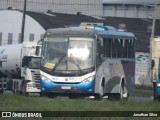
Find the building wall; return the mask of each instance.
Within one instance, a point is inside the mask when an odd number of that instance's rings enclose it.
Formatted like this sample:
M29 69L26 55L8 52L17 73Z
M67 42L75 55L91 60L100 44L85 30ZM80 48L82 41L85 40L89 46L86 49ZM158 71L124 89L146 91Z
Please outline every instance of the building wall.
M56 12L67 13L74 13L74 14L78 12L82 12L88 15L95 15L102 16L103 11L102 13L103 8L102 4L102 0L27 0L27 10L29 11L46 12L47 12L47 10L51 9ZM9 7L14 7L18 9L23 9L23 6L24 0L1 0L0 3L0 9L7 9Z
M143 3L146 4L146 5L137 4L126 4L121 1L118 2L114 4L114 1L111 5L110 3L113 1L105 2L102 0L27 0L27 10L30 11L43 12L47 12L47 10L52 10L55 12L66 13L70 13L75 14L78 12L82 12L85 14L89 15L104 16L108 17L109 16L114 17L118 17L137 18L150 18L152 17L150 13L152 13L154 8L153 6L148 6L147 7L147 3ZM24 0L0 0L0 10L2 9L6 9L9 7L14 7L18 9L23 9Z
M103 15L107 17L109 16L114 17L119 17L134 18L152 18L152 17L151 13L152 14L154 10L154 7L153 6L149 6L135 5L130 5L118 4L120 5L114 4L116 5L112 4L111 5L107 4L103 4Z
M16 44L21 42L21 31L22 17L22 13L18 11L10 10L3 10L1 11L0 12L0 42L0 46L3 45L12 44ZM24 41L36 41L40 40L42 36L45 32L45 29L36 21L32 18L30 16L26 15L26 18L24 34Z
M149 61L149 53L138 52L137 51L135 56L136 58L135 76L135 84L140 85L151 85L151 81L149 80L148 75Z

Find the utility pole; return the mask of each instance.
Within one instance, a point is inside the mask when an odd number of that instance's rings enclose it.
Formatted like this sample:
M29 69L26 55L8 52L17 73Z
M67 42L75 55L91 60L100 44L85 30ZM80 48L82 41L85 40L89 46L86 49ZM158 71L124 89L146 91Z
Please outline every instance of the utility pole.
M152 51L153 47L152 49L152 43L154 36L155 29L156 17L157 17L156 14L157 9L157 5L153 6L155 7L154 10L153 16L152 27L150 41L150 63L152 61ZM152 64L150 64L150 65L151 65Z
M23 13L22 21L21 34L21 42L22 44L24 40L24 36L25 24L26 10L26 6L27 0L24 0L24 4Z

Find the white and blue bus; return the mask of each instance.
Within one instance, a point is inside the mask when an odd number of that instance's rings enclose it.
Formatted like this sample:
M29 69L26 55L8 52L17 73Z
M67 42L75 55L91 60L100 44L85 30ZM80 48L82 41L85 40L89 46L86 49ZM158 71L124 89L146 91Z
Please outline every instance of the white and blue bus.
M105 96L109 97L115 97L119 99L127 98L133 87L134 82L135 68L135 38L134 34L127 32L122 32L115 30L110 30L105 27L105 29L99 30L104 27L97 26L95 29L89 29L77 27L78 28L63 28L51 29L47 30L42 41L43 44L42 49L41 72L41 92L49 95L66 94L70 96L82 95L87 96L94 96L99 99Z

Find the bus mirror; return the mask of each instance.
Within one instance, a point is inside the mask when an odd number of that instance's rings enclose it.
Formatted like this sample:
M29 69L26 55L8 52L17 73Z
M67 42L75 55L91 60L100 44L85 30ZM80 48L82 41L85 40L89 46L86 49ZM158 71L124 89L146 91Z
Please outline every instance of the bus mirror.
M155 65L155 61L153 59L151 62L151 68L152 70Z

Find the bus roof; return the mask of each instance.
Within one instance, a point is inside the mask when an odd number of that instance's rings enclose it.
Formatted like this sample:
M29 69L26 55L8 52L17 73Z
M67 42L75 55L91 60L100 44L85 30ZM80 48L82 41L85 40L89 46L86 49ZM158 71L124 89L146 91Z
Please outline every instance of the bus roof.
M98 36L101 36L109 38L109 37L120 38L135 38L134 34L130 32L116 31L98 31Z
M50 35L59 36L80 36L78 35L82 36L86 36L91 35L89 36L94 36L95 32L94 34L94 30L90 29L85 29L77 27L71 27L67 28L63 28L49 29L46 31L46 34Z
M123 38L135 38L134 34L130 32L119 31L107 30L109 31L101 30L97 30L85 28L77 27L71 27L67 28L63 28L49 29L48 29L45 34L45 35L58 36L67 36L65 37L72 36L82 36L86 37L88 36L93 37L97 36L100 37L100 36L104 37Z

